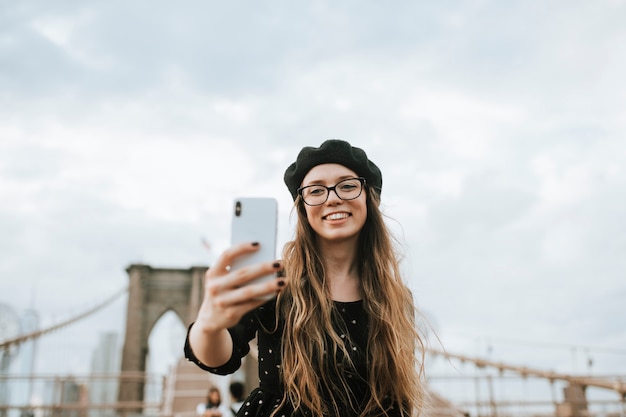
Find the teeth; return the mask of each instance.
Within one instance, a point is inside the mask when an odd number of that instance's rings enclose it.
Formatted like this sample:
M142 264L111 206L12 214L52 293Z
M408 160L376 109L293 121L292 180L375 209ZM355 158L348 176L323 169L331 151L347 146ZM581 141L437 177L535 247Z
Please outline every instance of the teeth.
M327 219L332 220L336 220L343 219L348 217L348 214L346 213L333 213L326 216Z

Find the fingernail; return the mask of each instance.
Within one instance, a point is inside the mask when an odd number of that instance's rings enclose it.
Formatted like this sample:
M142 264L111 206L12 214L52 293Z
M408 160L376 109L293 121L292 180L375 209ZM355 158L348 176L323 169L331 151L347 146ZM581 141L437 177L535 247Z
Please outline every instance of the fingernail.
M259 246L259 242L253 242L251 245L257 247L255 246Z
M285 281L283 280L279 280L277 283L278 286L281 287L285 286Z
M273 265L274 268L278 268L280 267L280 263L279 262L275 262Z
M286 276L285 275L285 273L284 269L282 269L276 272L276 277L278 278Z

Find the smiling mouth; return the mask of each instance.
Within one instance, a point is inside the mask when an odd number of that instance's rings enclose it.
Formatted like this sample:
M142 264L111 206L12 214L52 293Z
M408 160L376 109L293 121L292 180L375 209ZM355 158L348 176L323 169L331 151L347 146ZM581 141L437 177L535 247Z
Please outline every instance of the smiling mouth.
M322 218L325 220L339 220L347 218L352 215L351 214L344 212L340 213L332 213L327 215Z

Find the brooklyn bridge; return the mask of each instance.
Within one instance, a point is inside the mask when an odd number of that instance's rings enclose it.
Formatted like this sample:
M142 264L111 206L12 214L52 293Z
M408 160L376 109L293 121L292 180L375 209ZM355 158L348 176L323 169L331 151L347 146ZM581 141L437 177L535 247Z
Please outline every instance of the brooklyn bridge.
M205 266L186 269L157 268L135 263L127 268L129 283L127 287L88 309L51 325L10 332L16 321L7 305L0 304L0 379L0 417L115 417L119 416L192 417L197 415L197 405L206 402L207 387L215 384L222 392L222 397L228 404L228 383L236 378L248 389L255 387L258 380L254 346L244 363L241 371L232 377L216 377L200 370L181 357L170 367L165 375L153 374L147 369L146 362L150 336L159 320L166 314L174 314L186 328L192 321L200 306ZM426 372L429 400L424 415L432 417L455 416L542 416L571 417L594 416L626 416L626 369L611 375L593 375L589 373L564 373L449 351L434 342L426 350L426 367L430 363L444 364L448 371ZM34 342L53 333L59 333L78 322L85 320L125 296L127 304L124 340L118 369L101 364L85 375L39 374L32 368L26 372L11 372L11 363L17 357L32 354Z

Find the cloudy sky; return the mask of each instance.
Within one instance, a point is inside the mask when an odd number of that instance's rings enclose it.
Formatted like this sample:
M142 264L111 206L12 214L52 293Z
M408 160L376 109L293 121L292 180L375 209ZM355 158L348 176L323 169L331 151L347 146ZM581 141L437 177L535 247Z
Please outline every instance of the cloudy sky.
M625 0L381 2L321 1L211 2L120 1L2 2L0 9L0 301L20 312L32 305L39 311L43 325L68 317L112 295L127 284L126 267L134 263L181 268L209 264L227 244L230 203L237 196L274 196L280 201L280 242L290 239L290 199L281 175L303 145L318 145L327 138L343 138L366 150L384 173L383 208L404 249L406 278L437 336L448 351L566 372L586 372L589 356L595 373L626 373L626 220L626 24ZM85 372L101 331L124 332L124 298L88 320L39 341L38 371ZM179 352L179 329L161 325L168 352ZM202 244L202 238L212 243L211 253Z

